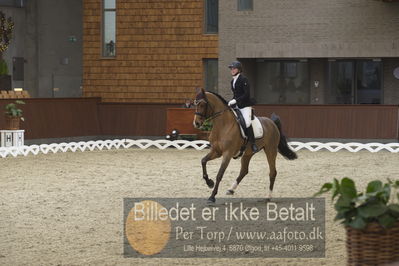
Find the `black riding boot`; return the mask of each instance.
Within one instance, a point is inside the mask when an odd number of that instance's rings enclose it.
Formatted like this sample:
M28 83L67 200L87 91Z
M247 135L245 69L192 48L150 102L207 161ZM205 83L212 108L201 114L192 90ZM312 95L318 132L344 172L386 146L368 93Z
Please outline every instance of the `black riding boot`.
M247 132L248 140L251 144L251 147L254 153L258 152L259 151L257 146L256 146L254 134L253 130L252 125L251 126L247 128Z

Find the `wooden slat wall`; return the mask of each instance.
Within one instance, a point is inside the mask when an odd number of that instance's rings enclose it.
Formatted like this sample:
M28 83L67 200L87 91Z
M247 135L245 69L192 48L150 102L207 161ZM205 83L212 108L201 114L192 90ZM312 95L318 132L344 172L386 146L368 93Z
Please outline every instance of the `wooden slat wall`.
M187 128L192 124L193 110L188 109L181 111L175 109L181 105L171 104L146 104L124 103L101 103L99 98L70 98L64 99L56 98L54 99L23 99L27 103L23 107L25 120L21 125L26 130L25 139L52 138L58 138L80 136L163 136L169 128L177 128L182 123L181 118L185 116L187 123L183 126ZM257 115L270 117L273 111L281 117L285 134L292 138L327 138L360 139L399 139L399 106L395 105L259 105L255 107ZM0 99L0 110L4 110L4 106L13 100ZM4 128L5 120L4 115L0 115L0 129ZM169 123L167 128L167 109L171 109Z
M399 120L398 116L399 108L397 105L296 105L256 105L256 111L257 115L270 117L273 112L279 115L282 121L283 129L287 136L295 138L333 138L356 139L399 139Z
M195 128L194 128L193 124L195 109L191 108L169 108L168 110L167 108L166 123L166 134L170 134L174 129L177 129L180 133L181 134L197 134L201 131Z
M101 97L104 102L169 103L183 103L185 98L193 98L195 87L203 87L203 70L202 59L207 58L218 58L218 35L209 35L203 34L203 8L204 0L117 0L117 24L116 59L101 58L101 29L102 11L101 0L84 0L83 47L83 88L84 96L91 97Z
M102 134L105 135L128 136L161 136L165 135L166 129L166 117L167 109L178 107L177 105L169 104L140 104L118 103L101 103L98 108L99 112L99 116L101 123Z
M97 109L100 98L61 98L49 99L31 98L29 99L22 99L26 104L22 106L23 114L26 122L21 122L21 129L25 129L25 139L54 138L58 138L80 136L96 136L101 135L100 126ZM0 99L0 129L3 129L5 125L5 117L3 113L5 105L16 100L6 100Z

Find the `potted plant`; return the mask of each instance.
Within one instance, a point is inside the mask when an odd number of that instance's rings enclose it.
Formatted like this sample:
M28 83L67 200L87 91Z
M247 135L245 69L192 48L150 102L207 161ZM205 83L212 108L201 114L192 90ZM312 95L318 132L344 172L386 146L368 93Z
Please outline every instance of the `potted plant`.
M24 121L24 117L22 117L22 112L23 112L17 105L21 105L26 103L20 100L16 100L14 103L10 103L5 106L6 124L5 129L8 130L19 130L20 120Z
M374 265L385 264L399 261L399 191L399 180L395 181L388 180L385 184L378 180L373 181L368 184L365 192L357 192L354 181L349 178L343 178L340 183L336 178L332 183L325 183L320 190L315 196L323 194L331 191L335 209L338 212L334 220L339 221L345 226L347 238L346 244L348 256L348 265Z
M210 133L212 129L212 122L208 120L205 120L205 121L199 129L202 132L198 133L198 139L203 140L209 140Z

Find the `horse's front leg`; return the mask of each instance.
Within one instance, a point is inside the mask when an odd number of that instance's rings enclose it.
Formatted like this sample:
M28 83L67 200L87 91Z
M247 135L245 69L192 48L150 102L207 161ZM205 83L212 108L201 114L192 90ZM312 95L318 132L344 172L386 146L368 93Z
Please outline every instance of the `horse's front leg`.
M208 200L208 202L213 203L215 202L215 197L218 191L218 188L223 176L226 169L227 168L232 157L233 156L227 155L229 156L224 155L223 158L222 163L219 169L216 179L216 183L212 193Z
M215 150L211 149L211 151L204 157L203 157L201 161L203 173L203 178L205 179L206 183L210 189L214 187L214 183L213 180L209 179L208 176L206 166L207 162L211 160L215 159L221 156L221 155L216 152Z
M236 180L232 185L230 189L228 189L226 194L229 195L233 195L235 191L235 190L242 180L248 173L249 167L249 163L254 153L251 151L248 152L247 151L241 159L241 168L240 173Z

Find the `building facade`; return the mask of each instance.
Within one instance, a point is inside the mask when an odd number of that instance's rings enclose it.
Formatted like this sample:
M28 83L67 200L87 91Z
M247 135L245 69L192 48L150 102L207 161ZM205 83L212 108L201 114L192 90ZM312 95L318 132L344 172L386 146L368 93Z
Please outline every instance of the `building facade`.
M231 78L226 67L232 60L238 59L243 62L244 71L249 78L252 86L252 93L260 104L399 104L399 3L370 0L308 0L304 1L288 0L281 1L259 0L219 0L219 92L228 98L232 96L228 85Z
M203 87L213 79L216 86L217 80L215 73L217 69L218 46L217 23L217 1L181 0L84 0L83 30L84 34L83 59L83 95L89 97L97 96L108 102L172 103L183 103L185 98L192 98L196 87ZM204 19L205 14L209 15ZM205 76L208 71L209 75Z
M227 98L231 97L229 72L226 66L233 60L241 60L251 83L252 93L260 104L399 104L399 1L359 0L310 0L302 1L288 0L280 1L258 0L37 0L33 1L21 1L19 6L0 5L1 10L13 18L15 25L14 37L9 48L3 56L11 69L20 72L13 75L13 87L24 87L35 97L100 97L106 102L159 103L183 103L185 98L193 98L195 87L201 87L218 92Z

